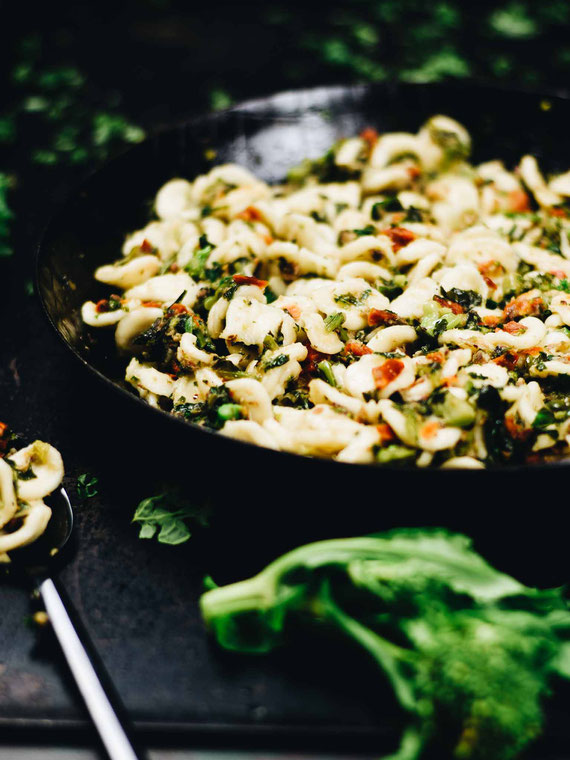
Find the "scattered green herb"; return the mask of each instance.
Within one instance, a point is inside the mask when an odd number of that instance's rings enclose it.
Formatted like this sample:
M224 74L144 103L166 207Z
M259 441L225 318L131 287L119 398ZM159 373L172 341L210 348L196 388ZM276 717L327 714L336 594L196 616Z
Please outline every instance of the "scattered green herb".
M178 490L169 490L160 494L144 499L139 503L132 520L140 525L139 538L150 539L156 536L159 543L171 545L178 545L187 541L196 529L208 526L210 508L193 504Z
M99 481L97 477L88 473L83 473L77 477L77 495L82 500L94 497L98 494L98 485Z

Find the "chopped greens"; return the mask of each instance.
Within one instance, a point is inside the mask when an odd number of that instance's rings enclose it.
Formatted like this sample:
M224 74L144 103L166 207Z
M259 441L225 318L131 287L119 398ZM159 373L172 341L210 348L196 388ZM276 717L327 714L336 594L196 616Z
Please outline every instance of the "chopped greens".
M204 279L206 272L206 264L210 255L213 250L213 246L209 243L205 235L201 235L199 242L199 248L194 253L190 262L186 265L185 270L196 280Z
M340 328L344 323L346 318L344 314L340 312L336 312L326 317L324 321L325 327L327 331L331 332L336 330Z

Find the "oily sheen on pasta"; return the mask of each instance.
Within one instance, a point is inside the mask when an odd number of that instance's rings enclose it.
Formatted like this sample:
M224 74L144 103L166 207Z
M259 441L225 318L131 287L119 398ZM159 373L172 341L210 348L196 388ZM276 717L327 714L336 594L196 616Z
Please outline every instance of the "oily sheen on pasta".
M471 468L565 456L570 443L570 172L546 179L532 155L524 156L513 172L497 159L475 166L469 163L470 137L465 128L447 116L434 116L416 133L377 134L372 128L335 144L325 156L292 169L284 185L270 186L239 165L220 165L191 182L176 178L160 188L155 201L156 219L126 238L120 261L98 268L94 277L111 287L109 298L83 304L82 317L89 326L114 327L117 347L127 357L126 381L150 404L235 438L275 449L347 462L408 463L422 467Z
M51 517L51 510L42 500L60 486L64 472L63 462L59 451L49 444L39 440L18 450L11 446L9 430L4 423L0 423L0 563L10 562L9 553L36 540L43 534Z

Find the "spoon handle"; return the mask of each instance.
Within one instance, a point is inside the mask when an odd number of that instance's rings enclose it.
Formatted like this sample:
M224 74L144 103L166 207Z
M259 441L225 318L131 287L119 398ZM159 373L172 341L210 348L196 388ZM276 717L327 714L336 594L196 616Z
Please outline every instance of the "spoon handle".
M55 583L50 577L39 583L39 591L51 624L87 708L110 760L144 760L145 755L136 752L128 735L125 717L122 721L118 715L124 711L116 695L112 697L118 705L118 711L114 709L108 691L104 687L91 659L73 623ZM109 679L104 676L103 680Z

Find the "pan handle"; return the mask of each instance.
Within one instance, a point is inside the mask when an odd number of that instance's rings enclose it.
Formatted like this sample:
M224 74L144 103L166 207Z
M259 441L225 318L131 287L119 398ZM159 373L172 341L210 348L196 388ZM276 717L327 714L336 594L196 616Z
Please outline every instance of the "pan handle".
M146 755L136 751L129 737L131 731L126 713L118 696L114 693L109 678L105 672L102 663L96 663L96 658L89 655L71 618L66 605L55 583L50 577L38 583L38 588L52 627L104 747L110 760L146 760ZM83 638L88 638L85 632ZM102 686L107 681L107 687Z

